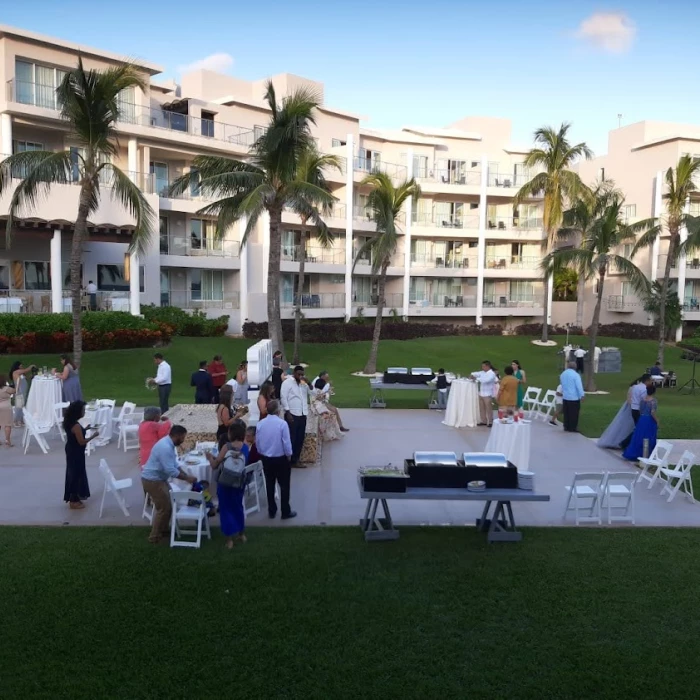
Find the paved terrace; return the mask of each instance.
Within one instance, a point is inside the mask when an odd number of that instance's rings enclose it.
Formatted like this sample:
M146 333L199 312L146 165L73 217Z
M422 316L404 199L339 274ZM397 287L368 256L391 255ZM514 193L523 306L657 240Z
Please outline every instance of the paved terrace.
M364 503L359 499L356 482L356 467L368 464L400 463L417 450L482 451L488 438L488 428L456 429L442 425L442 412L422 410L399 410L343 409L344 422L352 429L341 441L325 444L322 465L293 471L291 504L299 516L292 521L269 520L265 511L249 517L248 524L290 527L302 525L356 525L364 510ZM65 464L63 446L58 436L48 436L52 452L44 456L33 441L27 456L17 447L10 449L0 446L0 524L29 525L146 525L141 516L143 500L135 449L125 453L116 449L116 436L110 445L97 449L87 460L92 497L83 511L70 511L62 501ZM543 526L572 525L572 518L563 521L566 489L576 471L638 471L612 452L598 449L592 440L582 436L569 434L542 422L535 422L533 428L530 469L536 473L536 489L551 494L550 503L513 504L518 525ZM396 501L390 506L396 524L473 525L482 508L480 503ZM641 483L636 492L637 526L700 526L700 504L692 504L679 494L671 504L659 496L660 487L650 491ZM102 520L97 518L103 485L97 466L101 457L106 459L117 478L133 477L134 485L125 493L131 517L125 518L109 493ZM675 459L687 448L700 457L700 441L676 441ZM15 430L14 443L21 443L21 431Z

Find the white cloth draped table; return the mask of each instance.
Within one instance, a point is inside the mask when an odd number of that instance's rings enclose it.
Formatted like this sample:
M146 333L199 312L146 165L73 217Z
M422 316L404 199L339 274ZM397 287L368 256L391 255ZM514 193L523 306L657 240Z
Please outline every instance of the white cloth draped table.
M529 471L529 466L531 435L531 423L522 421L510 423L502 423L496 419L490 431L490 436L484 451L491 453L500 453L505 455L507 459L521 471Z
M84 418L79 421L85 427L89 425L99 429L99 436L95 442L96 446L103 446L108 444L112 438L113 428L113 409L107 406L93 408L86 407Z
M212 481L209 477L210 465L207 456L186 454L184 456L178 459L178 464L183 471L193 476L199 481L205 480Z
M453 427L475 427L479 413L478 406L478 391L476 382L466 379L455 379L451 384L443 424Z
M20 313L23 305L23 300L18 297L0 297L0 313Z
M60 379L49 377L41 377L37 376L32 379L29 393L27 401L26 409L30 414L39 427L49 427L53 425L55 421L54 416L54 404L62 402L62 383Z

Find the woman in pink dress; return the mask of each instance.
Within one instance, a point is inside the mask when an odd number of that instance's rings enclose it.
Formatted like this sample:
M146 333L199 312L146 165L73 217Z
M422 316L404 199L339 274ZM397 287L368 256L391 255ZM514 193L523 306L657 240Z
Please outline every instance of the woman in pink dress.
M142 470L148 460L153 447L157 441L169 434L171 423L169 420L162 418L160 409L157 407L147 407L144 411L144 420L140 423L138 431L139 443L139 464Z

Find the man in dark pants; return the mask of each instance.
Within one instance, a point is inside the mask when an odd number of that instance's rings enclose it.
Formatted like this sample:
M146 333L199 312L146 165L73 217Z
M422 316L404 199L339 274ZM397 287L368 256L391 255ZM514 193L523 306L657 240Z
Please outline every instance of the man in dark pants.
M564 431L569 432L578 432L578 424L580 409L580 404L585 395L580 376L576 370L576 362L569 362L566 369L560 376L560 383L562 387L563 403L563 415Z
M278 416L280 404L278 400L273 399L267 404L268 415L256 425L256 447L261 457L265 476L269 518L275 518L277 510L275 498L275 483L279 483L282 519L290 519L296 517L296 512L292 511L289 505L291 472L290 461L292 453L289 425Z
M299 365L294 368L293 378L285 380L282 384L280 397L282 407L285 413L285 418L289 424L293 451L292 462L292 467L303 467L299 461L305 438L309 401L308 385L304 376L304 368Z
M647 388L653 384L650 374L645 374L640 377L639 383L632 387L630 394L630 402L631 414L636 427L640 417L640 405L647 394ZM632 438L633 432L625 438L620 445L621 450L626 449Z
M161 413L164 414L169 410L169 406L168 402L171 390L172 378L171 366L164 359L162 353L155 353L154 360L157 367L157 373L155 378L155 382L158 388L159 401L160 405Z
M214 391L211 375L207 371L207 361L200 361L198 371L193 373L191 379L191 386L195 388L195 404L211 404Z

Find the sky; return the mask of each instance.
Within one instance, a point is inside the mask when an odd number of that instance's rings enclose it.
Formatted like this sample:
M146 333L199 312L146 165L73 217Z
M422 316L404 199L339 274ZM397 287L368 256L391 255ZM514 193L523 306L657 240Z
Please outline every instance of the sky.
M697 55L693 31L700 23L700 3L687 0L606 2L547 0L483 2L438 0L390 2L363 0L313 0L250 2L227 0L153 2L128 0L109 5L109 13L99 13L96 0L35 0L23 3L0 0L0 22L154 62L166 70L154 79L177 78L189 65L204 65L249 81L282 72L294 73L324 83L326 104L368 117L362 124L369 128L399 128L405 125L444 127L468 115L507 117L513 122L513 143L528 146L537 127L572 121L572 138L587 142L598 155L606 151L608 130L645 119L692 123L700 123L700 92L695 87Z

